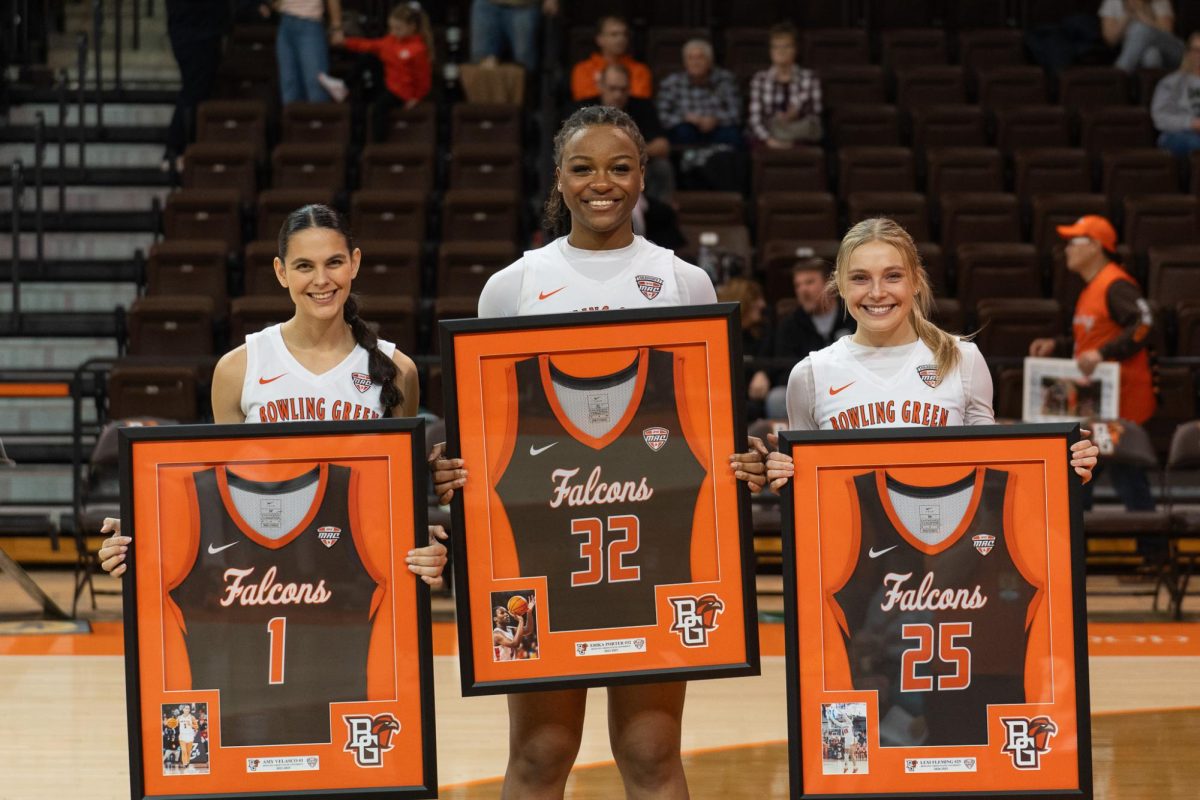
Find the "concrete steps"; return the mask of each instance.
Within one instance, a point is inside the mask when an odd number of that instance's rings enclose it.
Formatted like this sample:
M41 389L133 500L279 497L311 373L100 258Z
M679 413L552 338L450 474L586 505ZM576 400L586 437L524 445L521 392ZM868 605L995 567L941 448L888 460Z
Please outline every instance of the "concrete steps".
M140 249L147 253L154 242L154 233L95 233L84 235L69 232L61 233L50 232L44 235L45 257L50 260L118 259L125 260L133 258L135 250ZM35 236L27 233L20 236L20 258L33 259L36 255ZM0 235L0 252L6 260L12 253L11 234Z
M110 312L119 305L128 309L137 296L137 285L132 283L87 283L59 282L52 283L22 282L20 295L22 312ZM0 308L9 309L12 303L12 293L11 284L2 284L0 288Z
M64 207L66 211L103 211L107 212L130 211L145 211L151 208L153 200L158 199L163 205L171 189L164 187L116 187L66 186ZM43 190L43 208L46 213L57 212L59 199L57 185L47 184ZM33 188L28 187L21 207L24 213L32 215L35 201ZM0 191L0 212L12 211L11 192Z
M0 341L0 369L61 369L74 370L83 362L93 358L115 358L117 354L117 344L114 338L89 338L85 337L53 339L38 337L7 337Z
M70 434L72 430L73 407L71 398L40 398L38 399L5 399L0 402L0 430L51 432ZM85 424L95 422L95 403L86 399L82 404L82 413Z
M72 493L71 464L19 464L14 468L0 469L0 498L5 498L6 504L54 504L71 501Z
M163 154L163 144L129 144L87 143L85 147L85 165L90 168L151 168L161 165ZM20 159L26 167L31 168L36 158L34 143L10 143L0 145L0 163L7 164ZM42 157L45 169L59 166L59 153L57 147L46 147ZM65 148L65 167L79 167L78 146Z

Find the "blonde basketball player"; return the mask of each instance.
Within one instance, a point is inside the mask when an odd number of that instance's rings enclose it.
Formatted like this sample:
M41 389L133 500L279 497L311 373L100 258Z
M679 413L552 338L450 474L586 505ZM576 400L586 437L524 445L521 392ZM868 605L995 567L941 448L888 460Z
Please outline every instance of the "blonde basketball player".
M292 212L281 227L274 267L277 279L296 305L292 319L248 336L246 343L225 354L215 367L212 390L213 417L216 423L280 422L283 409L296 408L305 420L380 418L384 416L413 416L418 410L418 385L415 364L391 343L378 339L361 317L351 287L362 259L341 216L329 206L309 205ZM441 572L446 562L445 533L439 525L430 527L430 546L410 550L407 559L409 569L435 588L442 584ZM104 541L99 553L102 568L116 576L123 574L130 537L120 535L120 520L106 519L101 532L115 534Z
M878 218L861 221L846 233L839 250L830 290L837 291L859 326L856 332L807 357L792 370L787 387L788 423L793 430L994 424L991 374L976 345L942 330L929 320L933 299L930 284L911 236L891 219ZM1084 482L1090 480L1099 450L1085 437L1071 447L1071 465ZM775 490L781 487L795 474L791 457L774 451L768 457L768 479Z
M191 712L191 705L185 704L180 707L180 711L176 718L177 728L181 751L181 764L184 769L189 769L198 727L197 721Z
M569 233L534 251L492 276L480 297L479 317L645 307L653 300L639 292L635 277L650 274L663 283L653 302L656 306L713 303L717 296L705 272L633 233L632 217L645 183L646 145L635 123L622 110L595 105L575 112L555 136L556 187L547 202L546 217L556 230L569 215ZM610 744L629 799L680 800L689 796L679 749L686 682L608 687ZM580 745L587 695L584 689L509 694L510 748L502 795L507 800L556 800L562 796ZM468 474L462 459L445 459L437 447L431 463L437 496L445 503L464 485ZM732 472L758 490L764 482L765 466L758 451L730 456Z

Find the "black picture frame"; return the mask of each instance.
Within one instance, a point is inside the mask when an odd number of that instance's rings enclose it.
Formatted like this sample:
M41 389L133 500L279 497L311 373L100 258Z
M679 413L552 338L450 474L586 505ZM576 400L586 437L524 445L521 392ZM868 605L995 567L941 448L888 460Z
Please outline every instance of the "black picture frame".
M666 669L639 669L511 680L479 680L473 650L472 587L468 567L468 528L462 492L456 492L451 504L453 564L456 594L461 682L464 697L519 692L759 675L760 671L754 553L749 489L740 481L736 489L741 591L740 619L744 630L745 659L716 666L685 666ZM573 329L619 328L660 323L718 320L723 323L730 361L715 368L727 372L733 413L730 453L746 450L745 387L741 341L740 306L734 302L649 310L626 310L521 316L504 318L445 320L440 322L440 335L448 459L461 456L457 373L458 337L475 337L514 332L535 332L560 341ZM655 347L654 341L645 341L644 346ZM563 351L548 348L550 354ZM718 466L723 465L713 453Z
M229 800L254 800L258 798L369 797L385 800L414 800L437 797L436 726L435 722L430 594L428 585L418 579L413 581L412 609L415 615L417 672L420 680L419 695L422 751L420 757L422 784L391 787L347 787L335 789L239 792L147 794L143 753L142 719L144 698L141 682L139 641L142 633L139 625L136 546L130 545L126 560L128 569L122 586L127 718L129 744L130 795L133 800L168 797L172 800L203 800L214 796ZM405 434L410 444L410 453L398 455L410 463L413 530L413 543L400 543L405 547L421 547L428 543L427 500L428 468L425 459L425 422L419 418L389 418L365 421L300 422L285 424L168 425L122 428L119 433L120 508L123 522L122 533L138 541L133 510L135 494L141 490L134 478L134 450L142 443L177 442L181 444L224 440L273 439L315 439L353 435Z
M837 798L869 798L873 800L921 797L954 798L960 800L1010 800L1014 797L1035 797L1045 800L1091 800L1093 792L1085 573L1086 548L1083 531L1082 486L1065 457L1070 535L1070 596L1064 599L1071 603L1074 681L1074 709L1076 724L1078 789L1019 791L984 787L977 791L926 792L816 793L804 792L805 780L801 730L809 713L801 702L800 653L803 646L823 647L820 635L801 629L797 583L796 493L791 480L781 491L788 727L789 795L793 800L833 800ZM778 448L797 462L816 447L842 444L924 442L965 442L976 447L989 440L1036 439L1058 439L1064 453L1081 438L1078 422L990 426L914 427L854 430L780 431ZM890 466L882 462L878 468Z

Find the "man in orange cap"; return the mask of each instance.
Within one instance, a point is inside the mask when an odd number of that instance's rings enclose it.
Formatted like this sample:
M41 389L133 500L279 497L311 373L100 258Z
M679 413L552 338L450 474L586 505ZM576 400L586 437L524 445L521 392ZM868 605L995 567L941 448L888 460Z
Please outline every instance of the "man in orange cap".
M1121 417L1143 425L1157 409L1147 348L1153 321L1152 312L1137 283L1116 261L1117 235L1111 223L1102 216L1087 215L1071 225L1057 227L1057 232L1065 241L1066 268L1082 277L1086 284L1077 302L1073 319L1073 336L1035 339L1030 345L1030 355L1036 357L1072 354L1081 372L1088 377L1102 361L1120 361L1120 391L1118 412ZM1151 510L1155 506L1144 470L1109 463L1114 487L1128 510Z

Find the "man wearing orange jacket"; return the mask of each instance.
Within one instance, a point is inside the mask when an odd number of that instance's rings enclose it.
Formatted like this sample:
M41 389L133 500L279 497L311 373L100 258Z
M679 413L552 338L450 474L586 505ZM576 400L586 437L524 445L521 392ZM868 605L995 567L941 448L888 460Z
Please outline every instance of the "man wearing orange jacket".
M652 94L652 75L647 65L637 61L629 54L629 27L625 20L618 16L604 16L598 22L595 40L599 49L588 58L574 65L571 79L572 97L576 102L601 94L602 73L607 65L620 63L629 72L629 95L634 98L649 99Z
M1087 283L1077 302L1073 319L1073 336L1037 339L1031 343L1029 354L1036 357L1071 354L1083 374L1088 377L1102 361L1120 361L1119 416L1142 425L1155 413L1156 403L1147 346L1153 323L1153 314L1136 281L1116 261L1117 235L1111 223L1102 216L1087 215L1071 225L1057 227L1057 232L1066 242L1065 252L1067 268L1081 277ZM1110 463L1109 467L1114 487L1128 510L1152 510L1154 506L1148 479L1143 469Z

